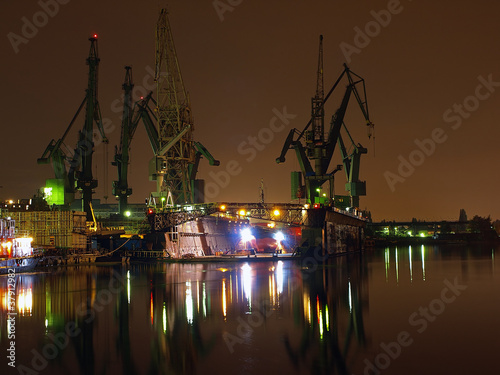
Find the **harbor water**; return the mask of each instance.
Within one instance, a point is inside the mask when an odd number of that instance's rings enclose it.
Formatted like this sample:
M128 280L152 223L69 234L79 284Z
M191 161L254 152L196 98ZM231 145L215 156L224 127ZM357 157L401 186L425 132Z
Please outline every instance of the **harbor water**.
M167 263L97 264L47 268L32 273L0 276L0 326L0 374L353 374L499 374L500 368L496 356L500 341L500 266L497 262L500 248L456 246L387 247L323 260L319 251L302 260L236 261L216 263Z

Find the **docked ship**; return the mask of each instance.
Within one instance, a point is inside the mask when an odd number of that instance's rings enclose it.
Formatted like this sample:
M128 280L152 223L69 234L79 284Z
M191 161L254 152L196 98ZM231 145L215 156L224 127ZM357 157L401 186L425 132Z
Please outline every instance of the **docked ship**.
M32 238L16 236L15 224L15 220L8 218L0 218L0 274L28 272L33 270L38 263L39 257L35 255L32 246L31 247Z

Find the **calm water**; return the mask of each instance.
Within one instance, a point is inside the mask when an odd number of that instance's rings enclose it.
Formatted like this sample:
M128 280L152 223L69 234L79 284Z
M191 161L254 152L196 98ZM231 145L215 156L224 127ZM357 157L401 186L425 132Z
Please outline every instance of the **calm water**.
M455 247L423 247L418 246L374 250L363 254L335 258L322 265L312 257L303 262L289 261L248 263L96 265L51 269L47 272L17 275L15 291L15 326L8 325L9 300L7 276L0 276L1 295L0 336L0 374L266 374L499 374L498 349L500 345L500 265L496 261L500 249ZM6 358L14 341L16 370L7 364L13 360Z

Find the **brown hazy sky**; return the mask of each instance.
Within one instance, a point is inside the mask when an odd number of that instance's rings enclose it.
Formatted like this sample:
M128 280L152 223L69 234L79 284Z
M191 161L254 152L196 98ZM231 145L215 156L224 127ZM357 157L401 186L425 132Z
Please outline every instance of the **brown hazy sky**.
M374 219L457 219L462 207L471 218L474 214L500 219L498 159L499 155L500 81L499 23L500 3L491 0L465 1L291 1L245 0L219 16L213 4L228 4L226 0L214 1L169 1L170 21L186 88L190 94L195 122L195 139L202 142L221 163L221 167L210 167L202 160L199 176L213 183L213 173L224 170L230 161L235 160L242 170L213 199L219 201L257 201L261 177L264 181L267 201L286 202L290 200L290 171L299 169L294 153L289 152L286 164L275 163L290 127L303 129L310 114L310 98L314 95L319 33L324 35L325 88L329 89L347 60L353 71L366 79L371 119L376 125L375 156L373 142L368 140L363 122L353 100L348 110L347 124L356 140L370 150L362 160L361 177L367 181L367 196L361 198L361 207L371 210ZM2 128L0 199L29 197L54 174L49 166L38 166L36 162L51 139L61 137L84 96L87 80L88 37L95 32L99 34L100 71L99 94L102 115L110 125L108 153L111 162L120 133L121 89L125 65L132 65L136 88L149 88L152 83L150 72L154 65L155 26L159 8L166 4L156 1L64 1L55 8L55 0L46 2L52 15L44 16L41 3L5 1L0 5ZM153 156L142 126L133 140L130 183L134 191L130 201L141 203L156 186L148 181L147 162ZM253 155L242 143L269 126L275 110L283 111L298 115ZM104 196L104 145L96 145L94 176L99 179L96 198ZM326 108L328 123L343 94L341 89ZM418 142L433 136L441 143L427 144L426 155L418 151ZM418 166L398 172L402 157L409 161L410 155ZM116 170L110 165L108 171L107 195L111 196L111 181L116 178ZM41 25L36 31L23 29L24 17ZM342 43L358 49L347 58L340 48ZM8 34L25 38L24 43L13 46ZM359 29L372 34L368 40L355 39ZM67 138L67 146L74 147L77 138L75 133ZM342 193L344 181L339 177L335 193ZM393 181L392 190L387 181L389 173ZM82 116L74 127L82 128ZM341 163L337 154L334 164Z

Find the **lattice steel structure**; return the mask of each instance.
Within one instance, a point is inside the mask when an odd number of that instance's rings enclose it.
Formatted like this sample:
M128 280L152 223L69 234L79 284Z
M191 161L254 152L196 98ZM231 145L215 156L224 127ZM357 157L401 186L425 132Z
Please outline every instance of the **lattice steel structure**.
M156 111L159 148L155 156L151 175L151 179L157 181L157 192L160 197L165 197L168 205L193 203L192 185L190 177L190 171L195 161L195 151L193 147L193 121L191 113L189 98L185 90L175 48L174 43L166 9L162 9L157 23L156 40L156 62L155 77L157 88L157 104Z

